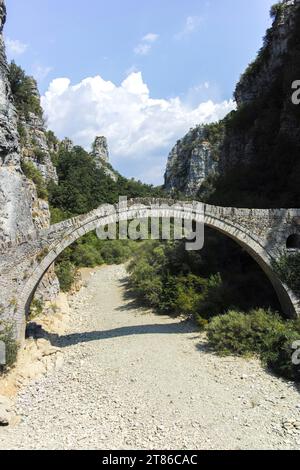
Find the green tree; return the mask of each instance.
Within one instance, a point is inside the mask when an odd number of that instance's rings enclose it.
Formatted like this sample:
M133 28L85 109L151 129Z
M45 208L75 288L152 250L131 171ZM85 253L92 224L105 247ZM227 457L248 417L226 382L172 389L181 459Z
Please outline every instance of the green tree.
M8 76L10 84L16 107L20 115L24 115L26 119L31 112L42 118L43 114L42 108L40 104L40 99L37 93L37 84L34 78L27 76L24 70L20 67L16 65L13 60L9 66Z

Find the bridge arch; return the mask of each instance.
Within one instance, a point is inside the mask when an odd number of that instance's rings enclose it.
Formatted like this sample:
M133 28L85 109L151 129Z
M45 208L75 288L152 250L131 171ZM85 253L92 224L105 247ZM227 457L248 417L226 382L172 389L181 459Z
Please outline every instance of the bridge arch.
M139 219L151 217L172 218L182 218L182 209L187 203L181 203L170 200L140 200L129 200L129 205L124 208L119 205L114 205L115 211L111 214L111 207L104 205L86 215L77 217L52 226L47 231L43 231L42 236L46 242L43 255L23 287L19 297L18 324L24 323L24 311L28 312L31 301L39 283L49 268L63 251L81 237L101 226L119 222L123 220ZM206 226L216 230L229 237L245 249L248 253L259 265L271 282L278 297L284 313L289 317L296 317L299 313L298 308L299 302L291 291L282 282L273 270L273 262L276 258L274 254L267 246L265 240L261 239L243 224L238 222L234 217L228 217L235 209L204 205L200 203L192 202L189 210L185 209L185 217L196 222L202 223ZM153 205L160 203L161 207L153 209ZM245 209L244 216L251 210Z

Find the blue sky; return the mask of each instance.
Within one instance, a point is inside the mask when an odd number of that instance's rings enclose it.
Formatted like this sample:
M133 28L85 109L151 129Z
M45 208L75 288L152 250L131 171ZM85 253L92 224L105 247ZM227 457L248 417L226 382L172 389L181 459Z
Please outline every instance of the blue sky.
M274 0L112 0L108 1L100 0L7 0L8 19L5 31L8 56L37 77L49 126L61 137L69 135L76 143L88 148L95 134L107 135L111 151L111 163L123 174L157 184L161 183L167 155L174 143L196 124L215 120L225 115L235 105L230 101L237 80L247 65L255 56L262 43L262 37L270 24L269 11Z

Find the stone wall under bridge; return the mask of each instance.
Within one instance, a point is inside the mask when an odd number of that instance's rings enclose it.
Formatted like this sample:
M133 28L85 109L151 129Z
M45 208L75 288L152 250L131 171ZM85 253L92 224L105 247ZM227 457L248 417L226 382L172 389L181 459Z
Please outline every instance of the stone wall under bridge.
M270 280L273 285L285 314L290 317L300 316L300 301L278 277L272 268L273 264L287 249L287 241L290 236L300 237L300 209L247 209L227 208L203 204L195 202L176 202L172 200L144 199L128 200L125 208L122 204L115 204L113 212L105 205L87 214L76 217L51 226L47 229L37 230L27 234L17 240L12 240L0 245L0 317L13 323L17 337L21 342L24 337L26 318L32 298L41 280L46 272L63 250L85 234L99 227L125 219L144 218L152 216L159 217L182 218L182 208L187 203L189 208L185 213L186 217L204 224L228 236L241 245L258 263ZM158 208L153 212L153 205Z

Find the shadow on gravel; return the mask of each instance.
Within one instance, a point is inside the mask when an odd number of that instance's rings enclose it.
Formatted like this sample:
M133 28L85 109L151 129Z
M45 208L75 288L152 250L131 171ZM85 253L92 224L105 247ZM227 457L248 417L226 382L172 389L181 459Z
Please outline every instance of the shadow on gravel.
M130 284L128 277L124 277L120 282L125 289L123 293L124 305L123 305L116 309L116 311L123 312L138 310L139 314L147 313L151 312L151 313L161 317L162 316L168 318L178 319L180 317L176 314L160 312L151 307L146 305L143 299L134 289ZM188 318L182 322L192 322L191 318ZM194 329L195 332L195 326Z
M128 276L122 279L120 281L121 286L125 288L125 289L123 293L123 298L125 302L125 304L115 310L120 312L124 311L135 310L139 310L139 313L145 313L149 312L150 308L145 306L145 304L142 299L141 299L130 285Z
M30 325L30 329L27 333L27 336L32 336L37 339L42 338L46 339L54 346L62 348L67 347L81 343L85 343L129 336L156 334L177 334L194 332L192 325L185 321L179 323L165 324L134 325L103 331L95 331L71 334L62 336L48 332L39 325L32 323Z

